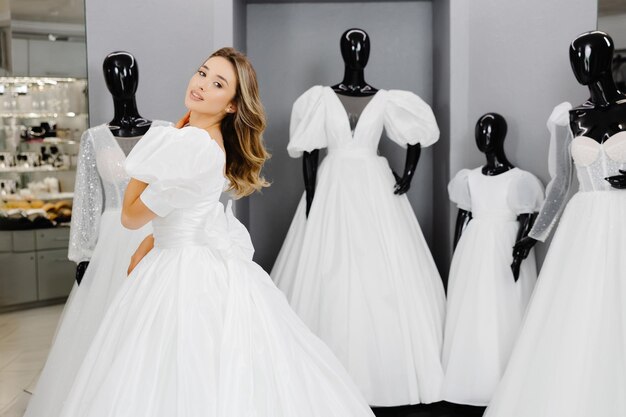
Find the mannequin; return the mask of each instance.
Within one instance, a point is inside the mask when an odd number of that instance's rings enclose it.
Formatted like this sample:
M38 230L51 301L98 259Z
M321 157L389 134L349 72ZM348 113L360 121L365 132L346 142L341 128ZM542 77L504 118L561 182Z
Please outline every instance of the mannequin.
M350 107L345 105L349 103L356 107L360 107L361 112L378 89L368 84L364 78L364 69L369 60L370 46L369 35L362 29L353 28L344 32L340 40L340 48L345 67L343 81L331 87L342 101L351 121L351 128L354 129L360 113L354 118L350 111ZM303 152L303 171L306 195L306 210L307 218L314 196L317 171L319 159L319 149L311 152ZM398 176L395 172L393 174L396 180L396 184L394 188L394 194L400 195L405 193L410 189L411 181L418 163L421 152L420 144L408 145L404 173L402 177ZM358 98L365 98L359 104L355 99L347 100L343 97Z
M507 125L505 119L500 115L496 113L487 113L480 118L477 123L475 129L476 144L479 150L485 154L487 162L482 169L483 175L492 176L498 175L508 171L515 167L508 160L504 151L504 140L507 133ZM464 230L472 217L471 212L459 208L456 224L454 240L454 247L455 249ZM518 218L520 226L516 241L526 237L532 227L536 214L520 214ZM512 269L515 281L519 278L520 266L523 259L521 256L515 256L512 265Z
M387 408L436 403L441 400L439 385L444 378L440 355L445 304L443 284L412 207L405 193L417 164L420 149L437 143L440 133L433 111L425 101L410 91L377 89L365 82L364 72L370 49L369 36L361 29L350 29L343 34L340 44L345 66L344 80L336 85L314 85L298 97L292 106L287 151L292 158L304 157L303 169L306 188L299 202L288 232L270 275L299 316L335 353L362 392L368 404L382 413L396 411ZM378 151L383 129L388 140L409 149L404 177L393 176L388 162ZM318 148L328 150L318 169Z
M129 52L117 51L106 56L103 63L104 78L108 89L113 97L114 111L114 117L108 124L111 133L117 137L124 138L142 136L148 131L152 122L139 115L136 103L135 95L138 84L138 66L134 57ZM88 260L77 264L76 275L76 280L79 285L89 264Z
M570 127L574 137L584 135L600 143L604 142L616 133L626 130L626 96L617 89L611 72L614 47L613 40L605 33L598 31L593 31L581 35L572 42L569 49L570 62L574 75L579 83L588 87L591 96L587 101L570 111ZM526 235L514 246L514 259L524 259L538 241ZM626 189L626 171L620 170L620 174L606 178L612 187L618 189Z
M489 403L502 376L537 277L534 254L530 254L524 265L519 262L511 269L512 256L510 250L521 235L529 232L535 216L544 199L543 186L535 176L514 166L507 158L503 147L508 127L505 119L497 113L487 113L479 118L475 127L476 146L486 157L486 163L476 168L459 170L448 184L449 199L459 208L454 244L454 252L449 269L446 317L442 355L445 377L442 390L444 401L466 407L481 407L483 411Z

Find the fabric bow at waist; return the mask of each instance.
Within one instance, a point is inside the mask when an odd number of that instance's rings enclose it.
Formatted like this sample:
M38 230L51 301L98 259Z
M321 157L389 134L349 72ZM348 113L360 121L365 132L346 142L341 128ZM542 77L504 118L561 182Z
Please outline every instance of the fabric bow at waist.
M247 259L252 259L254 249L248 231L234 215L232 209L232 199L224 211L222 203L218 203L221 212L216 216L212 216L202 225L185 225L177 224L173 225L161 224L154 227L155 247L160 248L177 248L189 246L206 246L223 253L228 256L233 255L241 256Z

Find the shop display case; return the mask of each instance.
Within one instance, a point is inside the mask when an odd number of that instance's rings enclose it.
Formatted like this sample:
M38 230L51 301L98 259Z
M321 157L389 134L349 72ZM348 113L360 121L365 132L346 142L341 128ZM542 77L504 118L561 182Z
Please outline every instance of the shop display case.
M50 300L67 296L72 286L75 265L67 259L67 252L77 154L81 134L87 127L86 80L70 78L0 77L0 266L0 308L19 304Z

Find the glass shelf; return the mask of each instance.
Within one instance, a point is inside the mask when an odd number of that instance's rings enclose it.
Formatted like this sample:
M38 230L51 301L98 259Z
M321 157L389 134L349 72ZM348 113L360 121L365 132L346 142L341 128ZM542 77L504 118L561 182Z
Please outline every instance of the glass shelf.
M70 171L71 169L66 167L64 168L56 168L48 166L43 166L41 167L36 167L26 168L18 167L0 168L0 173L21 173L42 172L53 172Z
M83 113L79 113L69 112L65 113L43 112L0 112L0 118L46 118L69 117L73 117L86 116L87 114Z
M61 193L43 193L37 194L32 197L24 197L16 194L12 195L6 195L0 196L0 200L5 201L18 201L41 200L47 201L56 200L66 200L73 199L75 193L71 192L63 192Z

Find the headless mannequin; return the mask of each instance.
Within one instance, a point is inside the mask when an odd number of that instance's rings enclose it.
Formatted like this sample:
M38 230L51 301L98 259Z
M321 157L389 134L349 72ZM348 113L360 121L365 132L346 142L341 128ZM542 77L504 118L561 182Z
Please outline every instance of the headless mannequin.
M612 38L604 32L594 31L582 34L572 42L569 51L571 67L578 82L587 86L590 92L590 98L581 105L570 110L570 127L574 137L583 135L602 143L618 132L626 130L626 95L621 93L617 88L612 76L612 64L614 45ZM517 242L514 248L514 256L526 257L532 248L538 241L528 236ZM606 178L612 187L618 189L626 189L626 171L620 170L620 174Z
M344 106L349 118L351 129L354 130L359 117L369 101L378 90L364 81L364 69L369 59L370 45L368 33L360 29L348 29L342 36L340 42L341 53L345 64L344 77L340 83L331 87L335 92ZM306 215L308 216L314 196L316 177L319 159L319 149L311 152L305 152L303 156L303 169L306 197ZM404 174L401 178L394 172L396 182L394 193L399 195L405 193L409 190L411 181L418 163L421 151L420 144L408 145Z
M485 154L487 162L482 169L482 175L493 176L498 175L508 171L515 167L507 158L504 151L504 142L507 132L507 125L505 119L500 115L496 113L488 113L479 118L475 128L475 134L476 144L479 150ZM457 217L454 240L454 249L455 249L465 228L472 217L471 212L459 208ZM517 217L520 224L516 241L520 240L529 233L535 218L536 214L522 214ZM519 278L519 274L521 263L524 258L518 257L514 257L512 267L515 282Z
M106 56L103 63L104 78L108 89L113 97L114 109L114 117L108 124L111 133L117 138L129 138L142 136L148 131L152 122L139 115L137 108L135 96L138 84L138 67L135 59L130 53L119 51ZM82 261L77 266L75 279L79 285L88 266L89 261ZM121 147L127 155L127 147L120 143Z

